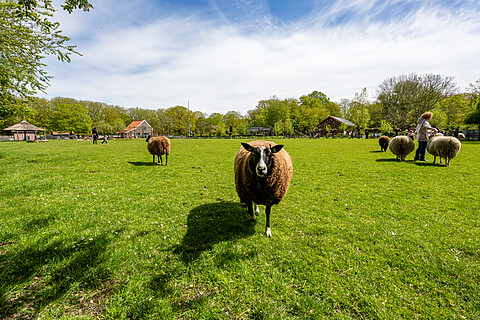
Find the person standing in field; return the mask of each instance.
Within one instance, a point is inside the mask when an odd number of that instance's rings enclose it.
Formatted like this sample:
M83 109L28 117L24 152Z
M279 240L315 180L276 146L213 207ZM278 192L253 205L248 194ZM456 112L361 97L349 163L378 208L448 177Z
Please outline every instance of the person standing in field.
M417 135L418 147L416 150L414 161L426 161L425 156L427 147L427 143L430 133L436 133L439 131L432 127L429 122L433 116L433 112L424 112L417 121L417 125L416 129Z
M97 144L98 134L97 128L95 126L92 130L92 132L93 144Z

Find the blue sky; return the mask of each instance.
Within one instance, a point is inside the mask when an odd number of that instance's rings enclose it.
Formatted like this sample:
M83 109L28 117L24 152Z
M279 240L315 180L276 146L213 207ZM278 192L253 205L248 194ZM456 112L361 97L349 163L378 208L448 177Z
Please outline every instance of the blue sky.
M52 58L47 58L48 72L54 77L46 97L62 96L97 101L128 107L155 109L189 104L192 109L208 113L235 110L244 114L255 107L260 100L276 96L280 98L298 98L315 90L324 92L332 100L349 99L366 87L371 99L375 97L378 85L387 78L409 73L433 73L454 77L460 90L480 78L480 5L478 1L343 0L337 1L298 0L294 1L242 0L226 1L214 0L91 0L94 9L87 13L77 12L70 14L59 11L55 14L65 35L69 35L83 56L73 56L70 64L61 63Z

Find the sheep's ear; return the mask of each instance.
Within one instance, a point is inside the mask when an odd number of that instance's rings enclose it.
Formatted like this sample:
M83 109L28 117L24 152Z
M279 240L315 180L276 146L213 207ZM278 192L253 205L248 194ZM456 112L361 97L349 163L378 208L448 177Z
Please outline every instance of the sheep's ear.
M247 143L241 143L241 144L247 151L252 152L253 152L254 148Z
M272 153L276 153L280 151L283 147L283 145L275 145L275 146L271 148L272 152Z

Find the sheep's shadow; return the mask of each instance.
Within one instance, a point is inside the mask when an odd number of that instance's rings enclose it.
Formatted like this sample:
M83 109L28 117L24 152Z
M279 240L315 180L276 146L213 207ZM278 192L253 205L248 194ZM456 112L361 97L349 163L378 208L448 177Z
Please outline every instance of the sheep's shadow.
M135 166L158 166L161 164L150 162L133 162L129 161L128 163Z
M255 233L255 221L251 219L247 212L246 205L234 202L223 201L219 202L201 205L192 209L187 218L187 231L181 243L174 249L174 253L180 256L181 260L187 264L197 259L201 253L207 250L211 250L215 244L250 236Z
M377 150L372 150L368 152L372 153L382 153L385 151Z
M415 162L415 165L423 167L429 166L428 167L432 166L437 167L444 167L445 165L443 163L441 164L437 162L438 163L426 162Z
M383 159L377 159L374 161L379 162L401 162L399 161L395 158L385 158Z

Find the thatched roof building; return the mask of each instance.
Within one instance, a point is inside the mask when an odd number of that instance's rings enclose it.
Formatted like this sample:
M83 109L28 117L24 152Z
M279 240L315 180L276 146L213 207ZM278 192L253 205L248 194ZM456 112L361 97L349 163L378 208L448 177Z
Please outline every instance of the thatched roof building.
M22 120L21 122L7 128L3 129L5 131L10 131L12 132L14 136L14 140L35 140L37 132L44 132L45 130L27 122L26 120Z

